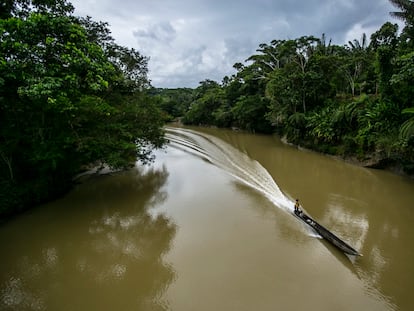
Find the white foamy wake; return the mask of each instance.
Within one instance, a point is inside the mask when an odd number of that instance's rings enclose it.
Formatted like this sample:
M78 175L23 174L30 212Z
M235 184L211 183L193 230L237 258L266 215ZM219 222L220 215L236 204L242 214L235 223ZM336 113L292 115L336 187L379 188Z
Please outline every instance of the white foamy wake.
M293 203L289 198L284 195L270 174L261 164L227 143L213 136L207 134L194 131L187 129L166 127L166 136L171 146L177 148L184 150L202 158L219 167L243 183L261 193L277 207L285 209L289 211L293 211Z

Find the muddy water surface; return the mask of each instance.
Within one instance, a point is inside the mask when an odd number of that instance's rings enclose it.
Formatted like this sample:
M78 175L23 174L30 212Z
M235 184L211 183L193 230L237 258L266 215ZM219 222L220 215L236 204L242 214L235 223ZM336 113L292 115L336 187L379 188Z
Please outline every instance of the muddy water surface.
M0 226L0 310L305 310L411 310L414 272L414 181L387 172L364 169L308 151L299 150L282 144L277 138L223 130L168 128L170 142L166 149L157 151L157 159L151 167L137 167L127 172L87 177L63 198L39 207ZM291 214L295 197L300 198L305 210L312 216L360 251L365 256L358 258L348 257L323 241Z

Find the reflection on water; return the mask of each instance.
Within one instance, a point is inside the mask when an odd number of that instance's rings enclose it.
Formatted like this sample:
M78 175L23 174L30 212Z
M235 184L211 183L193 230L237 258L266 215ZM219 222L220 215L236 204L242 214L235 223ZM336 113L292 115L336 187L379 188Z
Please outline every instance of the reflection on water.
M178 129L168 129L170 143L164 151L157 152L157 162L149 169L137 169L105 176L83 176L84 181L64 198L34 210L0 227L0 247L2 258L0 269L0 310L209 310L410 310L412 303L414 245L413 182L387 173L363 169L310 152L292 148L271 137L213 129ZM365 256L352 260L325 241L317 238L309 227L292 215L293 203L290 198L300 198L309 214L359 250Z
M330 223L330 230L339 236L345 241L352 245L357 249L362 250L369 228L369 222L365 215L361 213L358 214L354 212L352 213L343 205L347 200L343 198L338 198L337 196L333 196L333 200L327 206L326 212L321 220L322 223Z
M412 205L414 200L413 181L387 172L367 169L352 165L309 151L300 151L296 148L284 145L278 140L266 136L206 128L199 130L222 139L237 149L242 151L258 161L266 168L277 183L278 187L289 197L299 197L309 213L319 221L361 252L365 256L355 261L350 261L340 253L337 257L360 279L364 282L368 292L382 301L389 310L411 306L411 294L409 289L413 287L414 269L411 263L414 259L414 245L411 240L414 235L414 216ZM290 223L285 220L277 223L277 228L286 234L287 239L294 237L299 243L303 243L303 237L292 232ZM328 244L322 242L334 254L338 254L337 250Z
M15 232L12 225L2 227L0 242L3 256L0 271L0 309L5 310L117 310L121 305L123 310L164 310L168 308L161 296L174 278L175 273L169 265L163 261L163 257L169 249L177 227L164 215L152 216L148 210L155 204L159 204L166 199L166 193L161 190L169 175L165 168L158 171L153 170L141 171L137 169L108 176L93 176L80 185L66 198L43 208L45 213L24 215L26 232Z

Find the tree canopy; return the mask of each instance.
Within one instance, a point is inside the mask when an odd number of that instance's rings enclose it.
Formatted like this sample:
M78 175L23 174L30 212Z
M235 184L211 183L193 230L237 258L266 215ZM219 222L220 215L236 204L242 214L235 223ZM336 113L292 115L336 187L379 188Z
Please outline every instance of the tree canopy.
M151 160L151 150L163 145L162 115L153 98L146 95L144 91L148 88L147 67L148 58L142 55L138 51L117 45L111 37L106 23L95 22L90 18L80 18L73 16L73 6L65 0L18 0L3 2L0 25L0 213L9 213L49 198L67 189L71 184L73 176L87 165L107 165L114 168L123 168L132 165L138 159L144 162Z

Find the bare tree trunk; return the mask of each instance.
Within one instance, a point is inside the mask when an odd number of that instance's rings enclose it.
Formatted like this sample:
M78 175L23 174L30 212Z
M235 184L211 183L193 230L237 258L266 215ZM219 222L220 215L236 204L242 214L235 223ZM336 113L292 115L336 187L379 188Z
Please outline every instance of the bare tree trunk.
M0 149L0 155L2 159L8 168L10 180L14 181L14 177L12 165L12 158L10 157L11 158L6 157L6 156Z

